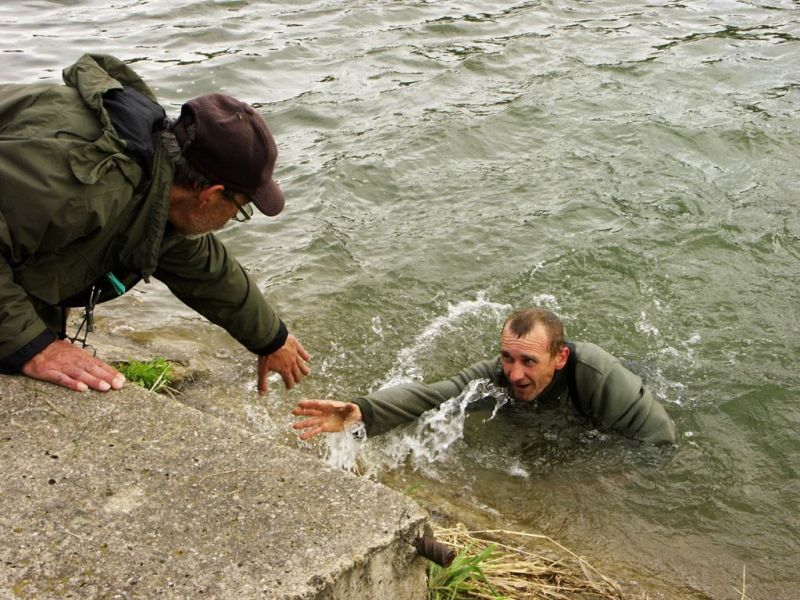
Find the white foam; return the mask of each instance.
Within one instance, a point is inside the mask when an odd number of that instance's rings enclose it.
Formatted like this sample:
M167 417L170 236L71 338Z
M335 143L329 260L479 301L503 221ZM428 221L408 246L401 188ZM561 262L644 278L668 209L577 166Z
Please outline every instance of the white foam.
M486 300L484 292L479 292L475 300L461 302L454 304L448 304L447 314L436 318L418 335L411 346L400 350L397 355L396 366L385 378L380 387L386 387L422 379L422 374L417 363L418 356L444 333L453 328L462 319L488 312L493 319L502 318L510 309L510 305L493 302Z

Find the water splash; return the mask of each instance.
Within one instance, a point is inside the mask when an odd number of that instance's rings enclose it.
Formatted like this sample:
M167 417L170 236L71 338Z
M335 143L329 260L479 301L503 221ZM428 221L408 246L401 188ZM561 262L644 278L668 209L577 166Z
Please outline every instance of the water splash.
M406 434L408 446L419 446L418 455L440 456L457 439L462 437L466 406L476 400L490 395L496 398L497 403L490 419L494 417L498 409L508 401L506 393L485 381L479 380L471 383L462 395L445 403L438 409L424 415L415 424L419 434ZM396 365L376 387L382 388L422 379L422 373L417 358L439 337L458 327L459 322L467 318L488 313L492 320L501 320L510 309L509 305L489 301L485 297L485 292L479 292L474 300L464 301L448 305L447 314L435 318L416 338L411 346L398 351ZM363 441L366 437L365 432L349 431L325 435L323 439L323 458L329 465L357 473L360 458L369 462ZM399 463L407 452L400 452L397 458L391 458L394 450L385 455L376 457L378 468L391 468L393 464ZM371 324L373 332L380 337L384 334L380 316L375 316ZM324 362L321 372L326 373L328 365ZM418 443L413 441L417 435L421 438ZM332 349L338 349L335 343Z
M353 472L358 472L358 460L367 436L365 428L363 423L356 423L347 428L346 430L340 433L329 434L324 437L325 446L323 458L329 465L335 467Z
M381 317L377 315L373 317L371 324L372 330L378 337L383 338L383 330L380 318Z
M502 319L510 309L510 305L493 302L485 299L485 293L479 292L475 300L469 301L463 301L456 304L448 304L447 314L436 318L419 334L411 346L400 350L397 357L396 365L389 373L380 387L396 385L422 379L422 374L416 358L435 340L452 328L461 320L465 318L488 312L493 319Z
M649 320L645 311L641 311L639 321L635 325L635 327L638 332L650 335L654 337L659 337L660 333L658 327Z
M539 306L547 309L559 314L562 312L561 307L557 299L553 294L545 293L541 293L533 296L531 306Z
M355 472L359 470L358 463L362 461L366 474L375 475L383 471L395 469L408 460L413 468L423 470L429 465L446 459L454 443L463 438L467 408L477 401L489 398L495 402L492 413L484 422L494 419L500 409L512 400L505 390L484 379L471 381L462 394L425 413L413 423L399 431L384 435L378 447L363 442L366 438L361 424L362 431L351 431L328 435L324 439L325 445L324 460L332 466Z
M448 400L439 407L424 414L411 426L402 431L387 437L385 445L381 448L381 456L371 465L380 469L394 469L407 460L414 469L422 469L431 464L444 460L455 443L463 438L467 408L472 404L485 398L491 398L496 402L493 412L486 420L493 420L500 408L512 400L506 392L485 379L480 379L471 382L460 396Z

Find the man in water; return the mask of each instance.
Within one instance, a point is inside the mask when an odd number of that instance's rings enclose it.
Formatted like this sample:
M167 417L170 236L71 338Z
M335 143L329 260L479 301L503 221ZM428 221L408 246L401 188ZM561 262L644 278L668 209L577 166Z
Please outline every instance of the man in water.
M300 437L305 440L324 432L336 432L363 421L368 435L380 434L395 426L408 422L462 393L471 381L485 379L508 391L517 403L561 404L601 427L650 443L671 445L676 440L675 424L638 377L625 368L618 360L594 344L565 341L563 323L552 311L536 307L515 311L506 319L501 332L499 357L475 364L447 380L431 384L413 383L389 387L348 402L312 399L302 400L293 411L293 415L310 417L294 424L295 429L304 430Z
M203 95L184 104L179 118L171 123L150 89L131 68L111 56L86 54L63 72L64 84L0 84L0 373L20 373L79 391L119 389L124 383L123 375L76 344L78 333L68 341L66 314L70 306L85 307L83 329L90 331L95 304L115 297L152 276L162 281L179 299L228 332L257 356L258 393L267 393L269 371L278 371L289 389L309 373L308 354L261 295L256 284L213 234L232 219L249 220L255 207L268 216L276 216L284 207L284 195L272 176L278 149L264 120L249 105L222 94Z

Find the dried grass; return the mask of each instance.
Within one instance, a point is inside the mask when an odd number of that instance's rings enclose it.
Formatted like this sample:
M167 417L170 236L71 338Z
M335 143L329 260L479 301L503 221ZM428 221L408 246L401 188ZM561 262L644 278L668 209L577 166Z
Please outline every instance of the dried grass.
M616 583L582 558L547 536L506 530L468 531L462 524L452 528L434 528L435 538L451 547L459 553L450 569L456 568L456 576L448 578L440 566L433 565L429 572L430 598L434 600L511 599L580 600L630 600L631 596L624 594ZM542 549L534 553L521 547L509 545L516 539L528 546L533 542Z

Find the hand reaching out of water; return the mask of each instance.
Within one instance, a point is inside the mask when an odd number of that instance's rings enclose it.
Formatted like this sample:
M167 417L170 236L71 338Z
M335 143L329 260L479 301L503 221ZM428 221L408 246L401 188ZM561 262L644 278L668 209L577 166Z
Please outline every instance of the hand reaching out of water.
M359 406L353 403L319 399L308 399L300 401L292 413L297 416L306 416L310 418L297 422L293 425L293 429L306 429L299 435L300 439L305 440L324 432L329 433L342 431L349 425L363 420Z

